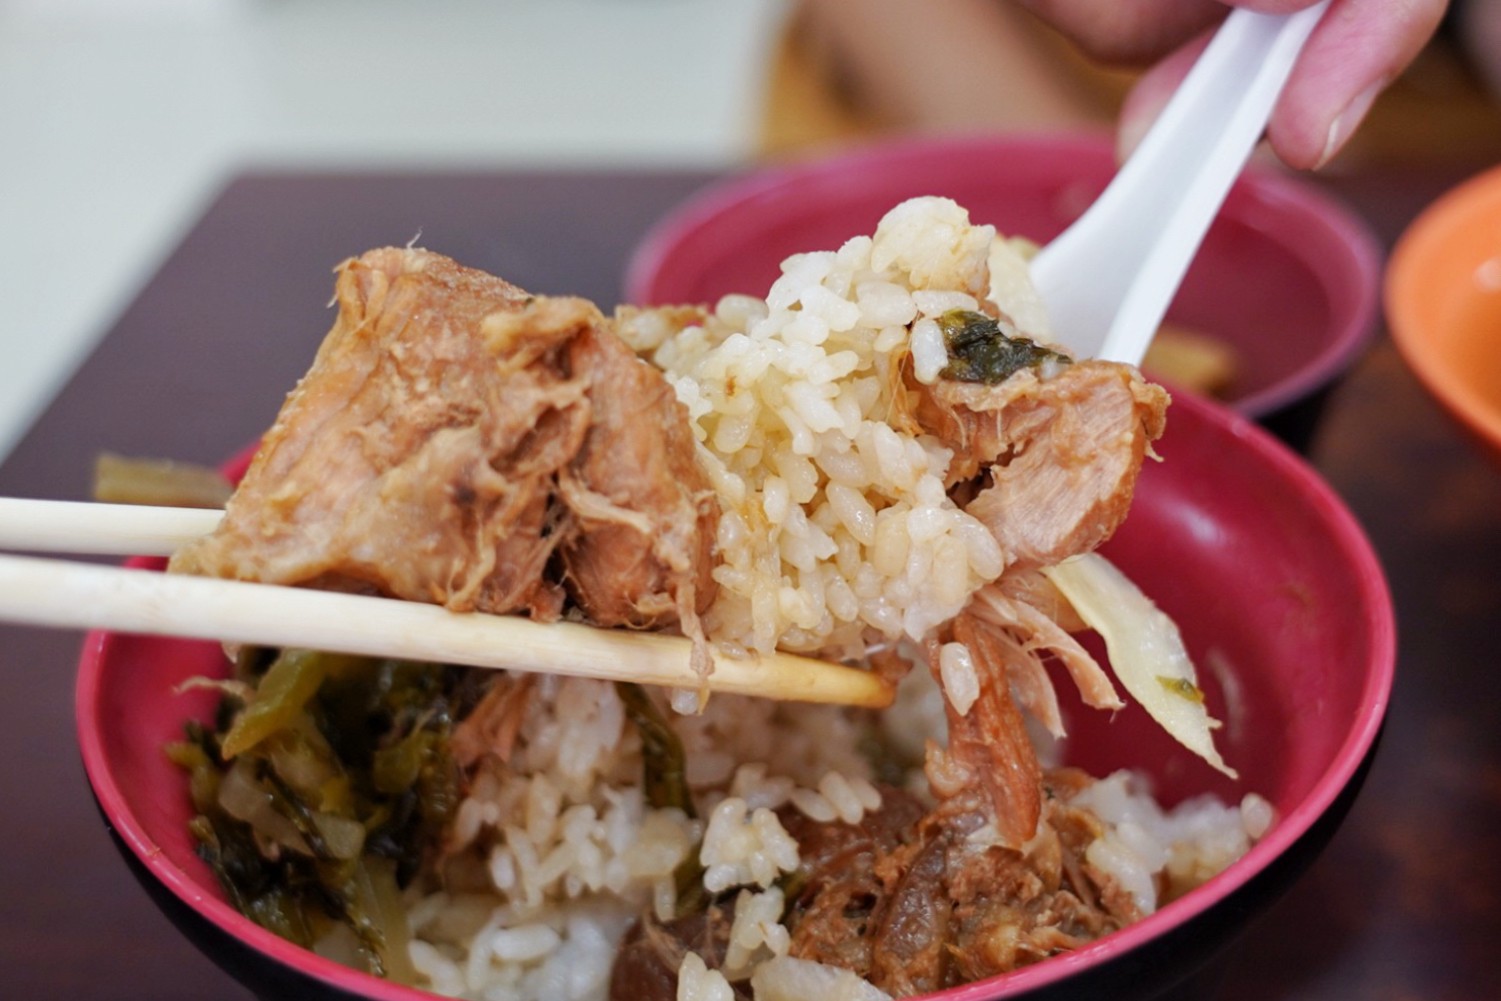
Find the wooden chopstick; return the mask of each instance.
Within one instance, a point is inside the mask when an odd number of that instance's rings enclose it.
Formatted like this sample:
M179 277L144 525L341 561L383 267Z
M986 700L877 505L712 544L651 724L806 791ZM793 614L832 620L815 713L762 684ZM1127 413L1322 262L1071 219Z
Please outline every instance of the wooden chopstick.
M186 542L212 531L223 517L222 510L12 498L0 497L0 550L108 555L169 556Z
M456 612L425 603L25 556L0 555L0 621L60 628L91 628L269 646L310 648L336 652L587 677L803 701L881 708L893 701L893 686L872 672L789 654L732 658L711 647L712 672L704 679L691 667L692 641L680 636L598 628L576 623L540 623L518 617ZM193 530L206 531L222 512L37 501L0 503L0 526L11 516L18 520L0 530L0 548L165 556ZM70 536L70 525L127 514L122 526L91 525Z

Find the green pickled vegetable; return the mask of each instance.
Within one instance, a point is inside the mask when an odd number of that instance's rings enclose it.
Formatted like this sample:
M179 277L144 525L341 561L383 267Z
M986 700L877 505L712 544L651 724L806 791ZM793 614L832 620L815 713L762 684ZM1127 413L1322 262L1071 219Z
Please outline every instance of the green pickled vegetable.
M715 900L703 883L706 869L700 861L700 846L696 844L693 849L675 869L673 875L676 898L674 913L676 917L682 918L707 909Z
M116 503L206 508L223 508L233 491L232 485L218 469L164 459L128 457L103 452L96 459L92 492L95 500Z
M678 808L691 818L697 817L687 780L685 752L680 739L642 686L628 682L617 682L616 687L628 716L638 729L642 742L643 766L643 787L648 804L655 808Z
M642 743L643 769L643 789L648 804L656 809L679 808L690 818L696 818L697 814L686 776L686 755L679 736L642 686L627 682L617 682L615 687L624 705L628 717L638 729ZM677 917L683 917L706 908L713 900L703 884L705 869L699 858L700 853L696 845L674 871Z
M951 310L938 317L937 322L943 335L950 362L940 373L943 378L956 381L998 384L1019 370L1047 363L1067 363L1072 360L1068 356L1040 345L1028 338L1009 336L1002 331L1000 322L982 313L966 310Z
M307 702L317 691L329 667L329 658L334 656L306 650L288 650L276 659L266 671L257 689L255 701L238 715L222 743L222 752L226 758L232 758L253 747L271 734L292 724Z
M359 939L364 957L372 972L408 983L415 983L419 979L407 955L407 921L395 875L395 863L388 859L373 858L352 868L348 879L341 888L346 904L346 920Z
M202 814L217 801L222 763L219 759L216 740L198 723L189 723L186 728L186 739L168 746L167 751L169 758L176 764L190 773L190 795L195 809Z
M236 658L236 686L227 686L212 728L189 723L183 740L167 747L168 757L189 773L189 791L197 816L190 825L199 849L237 910L279 935L309 948L342 923L352 932L367 970L410 982L416 977L406 956L406 929L400 894L433 850L463 794L461 773L447 750L458 707L473 702L472 672L440 666L303 651L247 649Z

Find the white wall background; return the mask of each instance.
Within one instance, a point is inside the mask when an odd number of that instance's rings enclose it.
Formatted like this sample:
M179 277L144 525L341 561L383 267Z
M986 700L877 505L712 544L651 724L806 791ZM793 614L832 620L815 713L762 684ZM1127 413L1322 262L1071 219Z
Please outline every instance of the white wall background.
M0 461L229 175L246 166L345 166L730 165L751 154L767 53L786 8L782 0L0 0Z

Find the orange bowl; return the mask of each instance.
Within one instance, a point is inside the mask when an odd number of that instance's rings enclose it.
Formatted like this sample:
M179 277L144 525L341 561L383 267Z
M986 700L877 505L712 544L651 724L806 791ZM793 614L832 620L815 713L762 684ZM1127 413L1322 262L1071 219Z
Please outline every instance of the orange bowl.
M1400 238L1391 255L1385 283L1385 304L1391 333L1401 355L1430 393L1501 462L1501 170L1501 166L1476 176L1442 196L1420 214Z

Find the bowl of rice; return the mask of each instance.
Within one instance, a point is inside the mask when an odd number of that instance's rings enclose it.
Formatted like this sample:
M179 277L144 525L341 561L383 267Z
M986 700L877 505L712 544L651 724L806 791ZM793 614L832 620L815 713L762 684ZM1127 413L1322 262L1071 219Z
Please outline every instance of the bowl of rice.
M399 366L341 368L342 352L432 318L446 339L471 316L488 350L523 344L518 324L561 316L574 360L595 349L672 386L671 399L717 502L713 601L670 609L730 657L785 647L892 673L892 704L864 709L681 687L671 694L592 679L245 647L231 661L218 643L99 632L86 638L75 703L84 769L125 859L153 897L210 956L265 997L756 1000L1193 996L1239 931L1302 872L1328 841L1360 787L1390 698L1395 647L1392 605L1381 569L1355 519L1309 465L1241 414L1189 393L1173 401L1125 367L1057 357L982 314L997 236L947 199L917 199L892 208L874 234L790 259L764 300L732 295L695 311L622 309L609 322L580 304L506 290L484 309L411 310L402 290L496 285L416 248L377 250L341 265L340 309L356 300L359 323L338 322L272 430L227 471L241 482L219 529L174 555L173 572L203 572L267 487L281 511L304 484L280 448L312 456L311 498L337 476L322 452L330 416L355 412L353 440L397 452L397 434L332 395L391 375L404 390L426 381L418 338L400 343ZM999 346L1029 359L988 388L949 387L983 403L1007 385L1023 390L1009 434L1045 427L1061 439L1028 438L985 474L947 476L963 457L893 403L965 365L993 365ZM1085 505L1053 564L1027 511L1051 516L1091 489L1080 477L1123 448L1124 522ZM358 474L325 515L336 526L411 467L398 461L367 482L362 447L337 475ZM1064 477L1050 480L1049 451L1096 426L1095 403L1126 406L1090 455L1064 446ZM339 563L312 551L340 534L298 533L294 555L339 587ZM603 397L632 381L609 375L587 389L567 383L565 405L590 392L602 422L618 409ZM572 464L558 474L558 502L603 507ZM380 579L380 537L355 536L361 587ZM1009 489L1018 537L974 514ZM435 362L450 377L466 363L457 341L443 340ZM570 572L528 593L534 609L584 575ZM443 443L479 437L439 410ZM563 532L573 514L558 506L538 525ZM629 350L599 339L581 315L616 332ZM320 420L305 434L299 400L311 401ZM421 450L419 486L442 464ZM1001 299L1020 318L1027 298L1014 290ZM473 492L433 490L441 507ZM394 322L364 321L385 302ZM254 546L276 534L258 520ZM1116 696L1102 663L1132 698Z
M1111 137L1087 134L938 137L887 141L815 159L757 169L709 186L664 218L639 243L626 270L625 295L636 303L700 302L769 286L786 256L811 246L834 246L846 236L867 231L888 207L905 198L930 194L952 198L1003 233L1042 245L1066 228L1105 188L1117 168ZM1310 441L1327 394L1362 354L1376 331L1383 261L1379 242L1365 222L1337 199L1309 182L1252 164L1237 182L1183 282L1145 366L1150 375L1225 402L1303 451Z

